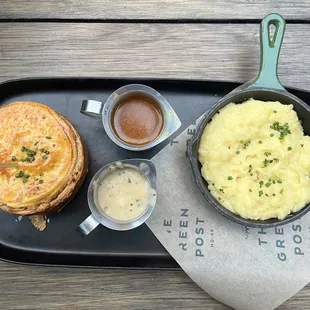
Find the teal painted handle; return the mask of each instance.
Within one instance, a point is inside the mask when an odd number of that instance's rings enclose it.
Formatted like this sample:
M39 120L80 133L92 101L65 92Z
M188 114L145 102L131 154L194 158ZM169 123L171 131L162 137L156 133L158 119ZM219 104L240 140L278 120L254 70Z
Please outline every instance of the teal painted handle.
M286 23L282 16L275 14L270 14L265 17L261 23L260 30L261 57L260 64L260 68L259 73L252 86L279 89L283 90L284 88L280 82L278 78L277 67L278 69L278 60L283 39L286 25ZM270 38L270 30L269 32L270 25L275 25L275 30L273 38Z

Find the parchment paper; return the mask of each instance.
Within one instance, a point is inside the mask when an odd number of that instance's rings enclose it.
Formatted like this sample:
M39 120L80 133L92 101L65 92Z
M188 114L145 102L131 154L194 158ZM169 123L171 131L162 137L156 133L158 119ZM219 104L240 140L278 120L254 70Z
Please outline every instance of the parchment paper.
M192 125L152 159L156 165L158 181L158 201L156 207L147 224L158 239L189 276L204 290L209 294L220 301L236 309L256 310L260 309L265 310L273 309L284 302L301 289L310 281L310 212L301 219L289 224L275 228L263 229L250 228L231 222L209 206L194 182L189 162L186 156L186 148L187 142L194 133L195 125Z

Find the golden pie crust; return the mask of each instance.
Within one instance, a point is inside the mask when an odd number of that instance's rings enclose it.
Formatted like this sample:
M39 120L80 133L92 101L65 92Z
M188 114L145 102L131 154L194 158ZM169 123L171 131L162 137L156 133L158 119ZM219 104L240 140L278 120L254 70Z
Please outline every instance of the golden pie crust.
M60 210L72 199L79 189L85 177L88 167L87 151L78 133L71 123L65 118L47 106L39 103L31 102L15 102L0 108L0 163L18 163L18 168L0 168L0 209L16 215L25 215L44 214ZM32 152L36 152L34 156Z

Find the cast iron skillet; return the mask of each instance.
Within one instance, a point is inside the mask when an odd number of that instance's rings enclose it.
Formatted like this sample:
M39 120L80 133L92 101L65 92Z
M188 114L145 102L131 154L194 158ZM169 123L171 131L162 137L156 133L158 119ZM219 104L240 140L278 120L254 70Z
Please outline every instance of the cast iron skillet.
M279 81L277 73L278 59L285 30L285 21L279 14L270 14L264 18L261 24L260 29L261 56L260 69L258 76L254 79L242 85L231 92L222 99L204 115L198 126L195 134L192 138L188 146L188 154L195 181L208 203L223 215L237 223L253 227L273 227L285 224L293 221L299 218L305 214L310 210L310 203L298 212L290 214L284 220L274 219L270 219L265 221L244 219L223 207L210 193L207 183L203 178L201 174L201 166L198 159L198 150L201 136L206 126L212 119L216 113L230 102L240 103L250 98L265 101L278 101L284 104L292 104L299 118L302 122L305 134L310 135L310 108L300 99L286 91ZM273 38L271 39L269 30L271 25L275 25L275 30Z

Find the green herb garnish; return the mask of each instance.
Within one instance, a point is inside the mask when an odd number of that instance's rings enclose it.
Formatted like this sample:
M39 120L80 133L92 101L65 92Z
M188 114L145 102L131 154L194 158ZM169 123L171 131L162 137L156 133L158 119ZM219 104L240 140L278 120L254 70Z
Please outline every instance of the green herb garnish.
M42 173L40 173L40 176L44 176L44 174Z
M233 180L233 177L232 176L228 176L228 180Z
M259 182L260 188L263 186L264 182L262 180Z
M288 151L291 151L292 149L292 147L288 147Z
M259 144L262 144L262 140L259 140Z
M284 189L281 189L280 194L283 194Z
M24 172L23 171L19 171L15 176L17 178L21 178L24 174Z
M16 161L17 157L16 159L16 156L12 156L11 160L14 161Z
M271 184L273 184L269 182L264 185L267 187L271 186Z
M240 152L241 151L237 151L236 154L239 154Z
M260 198L263 194L263 191L259 191L258 193Z
M48 159L47 158L47 156L43 155L42 158L44 160Z
M48 139L52 139L52 137L51 136L47 136L44 138Z
M39 141L36 141L34 144L34 146L37 146L39 143Z
M291 134L291 132L289 126L287 122L282 126L278 123L280 122L274 122L270 127L270 128L279 132L280 134L279 139L282 140L283 140L286 135Z
M45 182L43 180L39 180L39 184L43 184Z

